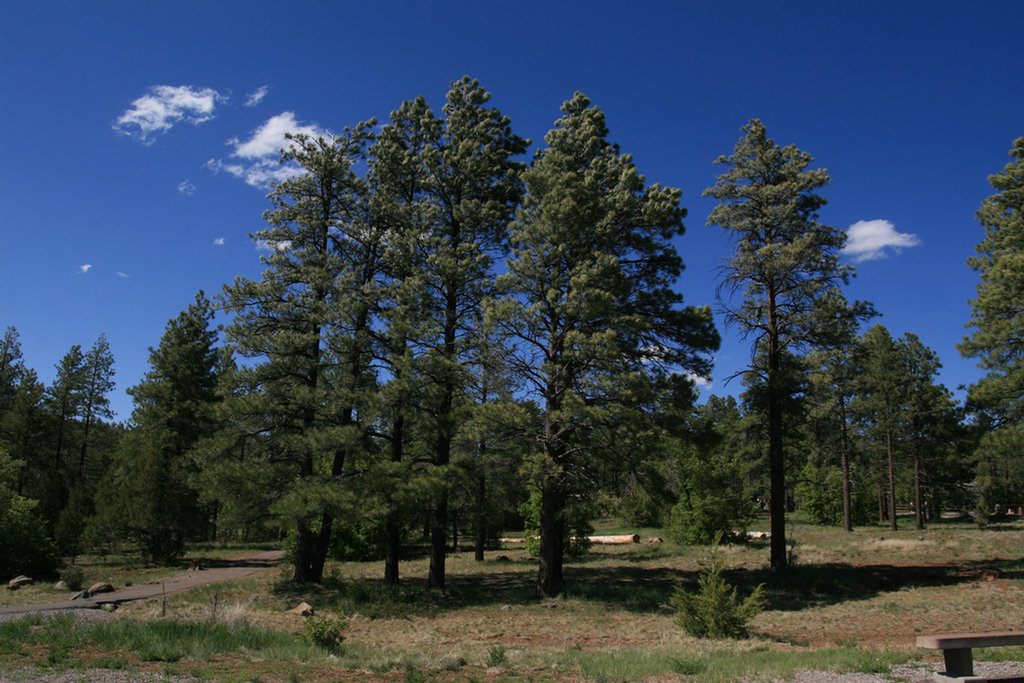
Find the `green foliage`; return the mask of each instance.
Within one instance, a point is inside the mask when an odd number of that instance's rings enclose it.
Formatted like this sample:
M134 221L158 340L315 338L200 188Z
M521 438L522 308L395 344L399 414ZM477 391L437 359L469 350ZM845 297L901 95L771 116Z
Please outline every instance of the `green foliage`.
M303 637L308 641L331 651L335 651L340 648L344 640L344 634L349 626L349 621L343 617L335 615L313 616L306 619L303 628Z
M511 256L497 286L503 295L489 307L488 318L512 343L508 363L524 384L525 393L539 405L544 417L537 427L537 440L547 464L540 485L541 554L539 591L552 596L561 590L565 507L575 494L591 489L585 474L601 456L617 454L613 437L631 421L643 425L653 385L690 372L702 376L710 371L708 355L720 342L707 308L683 307L681 295L672 287L683 266L672 241L683 232L679 189L647 184L630 157L609 141L604 114L579 92L562 106L562 115L545 137L545 145L523 176L527 192L510 228Z
M843 525L842 472L837 468L819 468L808 461L801 473L800 479L795 488L795 497L812 522L823 525ZM863 524L869 521L876 492L867 488L863 483L855 486L851 498L851 511L852 523L856 525Z
M18 495L15 490L20 463L12 459L4 449L0 448L0 578L6 579L19 574L32 575L36 577L52 575L57 565L58 559L54 545L45 532L43 523L36 514L37 502Z
M669 532L674 539L685 544L708 545L716 538L728 538L743 534L756 513L752 493L744 484L750 460L749 444L735 399L711 396L707 402L685 418L685 435L670 442L677 485L677 501L670 511Z
M672 605L678 610L677 623L688 634L696 637L713 639L738 638L746 635L748 622L763 610L765 602L762 585L757 586L751 594L741 600L734 586L730 585L724 575L724 562L717 539L710 549L707 566L699 573L699 590L694 593L678 584L671 599Z
M593 518L593 508L584 500L572 500L566 506L564 513L565 524L563 542L568 555L578 557L586 553L590 548L589 537L594 530L590 522ZM526 553L534 557L539 556L542 494L539 486L531 485L528 500L519 505L519 512L524 524L524 537Z
M507 648L500 646L494 646L489 649L485 664L488 668L495 667L505 667L508 663L507 653Z
M60 573L61 580L67 585L70 590L75 591L82 590L85 578L83 569L75 565L64 568Z
M150 349L149 368L142 382L128 390L134 401L133 428L124 440L109 473L112 484L97 493L97 513L91 533L111 541L134 543L143 557L158 564L173 564L183 556L185 540L201 537L207 526L209 512L201 506L196 480L197 469L191 459L191 451L200 440L211 435L215 427L212 410L218 402L217 389L223 354L215 348L216 331L210 327L214 306L200 291L190 306L168 322L158 348Z
M968 260L968 265L980 274L976 298L971 301L972 317L968 325L974 330L959 346L962 356L978 358L980 366L989 373L969 388L968 401L970 409L983 413L998 423L1024 423L1024 296L1024 137L1015 140L1010 151L1011 160L1002 171L988 178L996 193L985 199L976 215L985 232L985 237L976 247L977 255Z
M833 333L831 326L822 325L823 308L840 299L832 294L849 279L853 267L839 264L839 252L846 238L844 231L819 221L819 210L827 202L817 191L831 181L827 170L809 168L814 158L792 145L780 147L767 137L765 125L755 118L743 127L743 134L730 156L716 160L727 168L703 194L720 201L708 217L708 224L721 226L732 233L736 250L725 269L722 293L743 295L737 303L731 297L719 299L727 319L754 340L751 366L745 378L759 399L751 403L764 416L770 481L769 503L771 514L771 567L775 573L786 569L785 534L787 453L786 449L787 415L791 421L802 381L795 358ZM867 314L865 307L854 306L845 313L853 318Z

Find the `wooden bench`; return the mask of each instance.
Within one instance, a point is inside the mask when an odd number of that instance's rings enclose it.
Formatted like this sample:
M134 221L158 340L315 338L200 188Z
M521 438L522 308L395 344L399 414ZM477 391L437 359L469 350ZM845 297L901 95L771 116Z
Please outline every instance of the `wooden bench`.
M944 655L945 670L936 675L936 680L946 682L956 681L972 683L991 680L1024 682L1024 677L993 679L978 677L974 675L972 648L1020 645L1024 645L1024 632L995 632L974 634L968 633L918 636L916 640L917 647L925 649L942 650Z

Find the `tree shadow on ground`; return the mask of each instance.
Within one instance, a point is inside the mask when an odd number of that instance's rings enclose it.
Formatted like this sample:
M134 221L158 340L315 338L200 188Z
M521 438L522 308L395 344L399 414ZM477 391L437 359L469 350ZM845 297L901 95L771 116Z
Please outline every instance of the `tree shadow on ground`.
M951 585L1004 578L1009 579L1024 579L1024 560L999 559L935 565L858 565L839 563L793 566L781 577L773 577L767 569L726 571L725 576L741 595L749 594L758 584L764 584L767 601L766 608L771 610L796 611L854 600L862 600L900 589ZM642 611L657 611L667 603L676 584L696 590L700 571L680 571L663 568L623 567L592 568L581 566L570 569L568 592L572 597L601 601L615 608Z

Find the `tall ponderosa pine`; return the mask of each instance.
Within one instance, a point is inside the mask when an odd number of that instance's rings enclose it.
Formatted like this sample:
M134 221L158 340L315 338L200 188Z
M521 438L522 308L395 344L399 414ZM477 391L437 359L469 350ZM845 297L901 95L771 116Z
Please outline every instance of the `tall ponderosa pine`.
M362 441L352 430L353 374L362 377L362 372L347 365L370 360L358 346L366 339L356 328L366 302L359 286L362 276L350 238L364 228L367 209L365 182L352 170L370 141L370 123L329 138L296 137L281 159L297 165L301 173L277 184L269 196L273 207L264 215L270 226L253 236L269 248L261 280L239 279L224 292L223 305L234 317L226 332L236 352L255 361L239 371L240 385L226 406L239 442L233 446L251 458L252 478L269 487L274 512L294 526L294 581L302 583L321 579L331 528L330 520L346 499L341 473L347 454Z
M838 253L846 240L843 231L819 222L818 211L827 201L816 192L831 180L825 169L809 169L813 157L793 146L780 147L767 137L765 126L757 119L748 122L732 154L715 162L728 168L703 195L720 201L708 217L708 224L723 227L733 234L735 252L725 267L720 304L728 322L739 327L743 334L752 338L751 381L761 385L768 444L771 527L771 571L785 571L787 560L785 533L786 494L785 411L794 386L783 364L787 353L796 356L817 342L821 302L831 300L825 294L849 280L851 269L838 264ZM743 295L735 304L732 295Z
M390 148L379 150L392 156L387 184L399 191L399 212L407 212L405 226L419 231L416 260L423 294L420 324L408 346L421 358L416 367L426 375L428 390L421 407L429 421L432 472L429 476L436 482L429 506L431 555L428 582L435 587L445 587L447 496L443 479L451 460L453 440L458 429L458 408L463 394L470 353L477 335L475 325L483 298L489 293L493 259L507 244L506 226L522 192L518 175L522 165L512 159L524 153L529 142L511 133L508 119L496 108L486 107L491 96L475 80L465 77L451 85L441 117L436 117L421 98L405 105L391 121ZM401 339L392 339L393 353L401 353Z
M860 339L857 386L857 396L852 406L868 442L875 445L874 451L884 452L885 476L879 483L879 523L888 518L892 530L897 530L896 503L896 466L897 454L903 451L902 442L907 432L905 407L909 400L910 388L907 384L903 364L903 350L882 324L875 324Z
M218 385L223 356L216 346L217 331L210 326L214 314L211 302L200 291L191 305L168 323L158 347L150 350L150 368L141 382L129 390L134 402L131 430L123 441L112 474L116 484L97 493L97 525L110 536L136 542L145 556L155 562L170 563L182 556L185 540L200 538L207 529L209 512L200 506L191 451L200 440L211 436L215 427L213 411L218 401Z
M594 451L589 428L621 417L624 409L648 398L652 382L678 379L684 371L706 376L711 368L706 355L719 344L708 308L682 308L680 295L671 288L684 266L671 241L683 232L679 190L646 184L629 157L608 141L604 115L579 93L562 106L562 116L545 138L546 145L523 176L528 191L511 227L512 255L498 285L506 294L489 312L514 347L507 360L523 381L526 392L541 406L543 421L538 434L541 482L539 594L551 596L562 590L567 504L571 495L584 489L588 455Z
M1019 456L1024 446L1024 136L1014 141L1010 154L1012 159L1001 172L988 177L996 193L985 199L976 215L985 232L985 237L976 247L977 255L968 260L968 264L980 274L976 297L972 302L971 335L963 340L959 348L963 356L976 358L987 374L968 389L968 409L978 414L982 424L989 428L978 451L986 471L995 466L1013 476L1015 492L1024 491L1024 475Z

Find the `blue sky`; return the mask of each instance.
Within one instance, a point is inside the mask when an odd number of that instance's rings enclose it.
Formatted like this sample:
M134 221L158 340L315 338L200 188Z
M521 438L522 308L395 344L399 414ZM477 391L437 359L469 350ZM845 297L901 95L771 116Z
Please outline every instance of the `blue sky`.
M688 304L713 303L719 267L730 251L726 235L704 224L713 204L700 193L714 182L716 157L730 153L748 119L761 118L775 142L800 146L832 173L822 220L848 231L859 250L845 256L858 270L847 296L873 301L894 337L912 331L937 352L944 366L941 380L952 389L976 380L980 371L957 355L978 277L964 264L983 234L973 214L991 190L986 177L1004 168L1012 141L1024 134L1024 59L1021 55L1022 2L392 2L19 2L4 0L0 29L0 193L0 326L18 328L26 363L49 383L54 366L74 343L87 348L105 333L115 356L118 388L111 401L123 420L132 410L123 390L139 382L167 321L188 305L199 288L214 295L237 275L257 276L260 251L247 235L260 228L280 134L286 129L335 130L372 117L383 119L403 101L422 94L439 111L450 82L468 74L481 81L518 134L540 142L573 91L582 91L605 112L611 135L650 181L680 187L689 216L678 246L688 267L678 284ZM734 330L726 329L710 392L738 393L741 384L722 381L745 364L749 349Z

